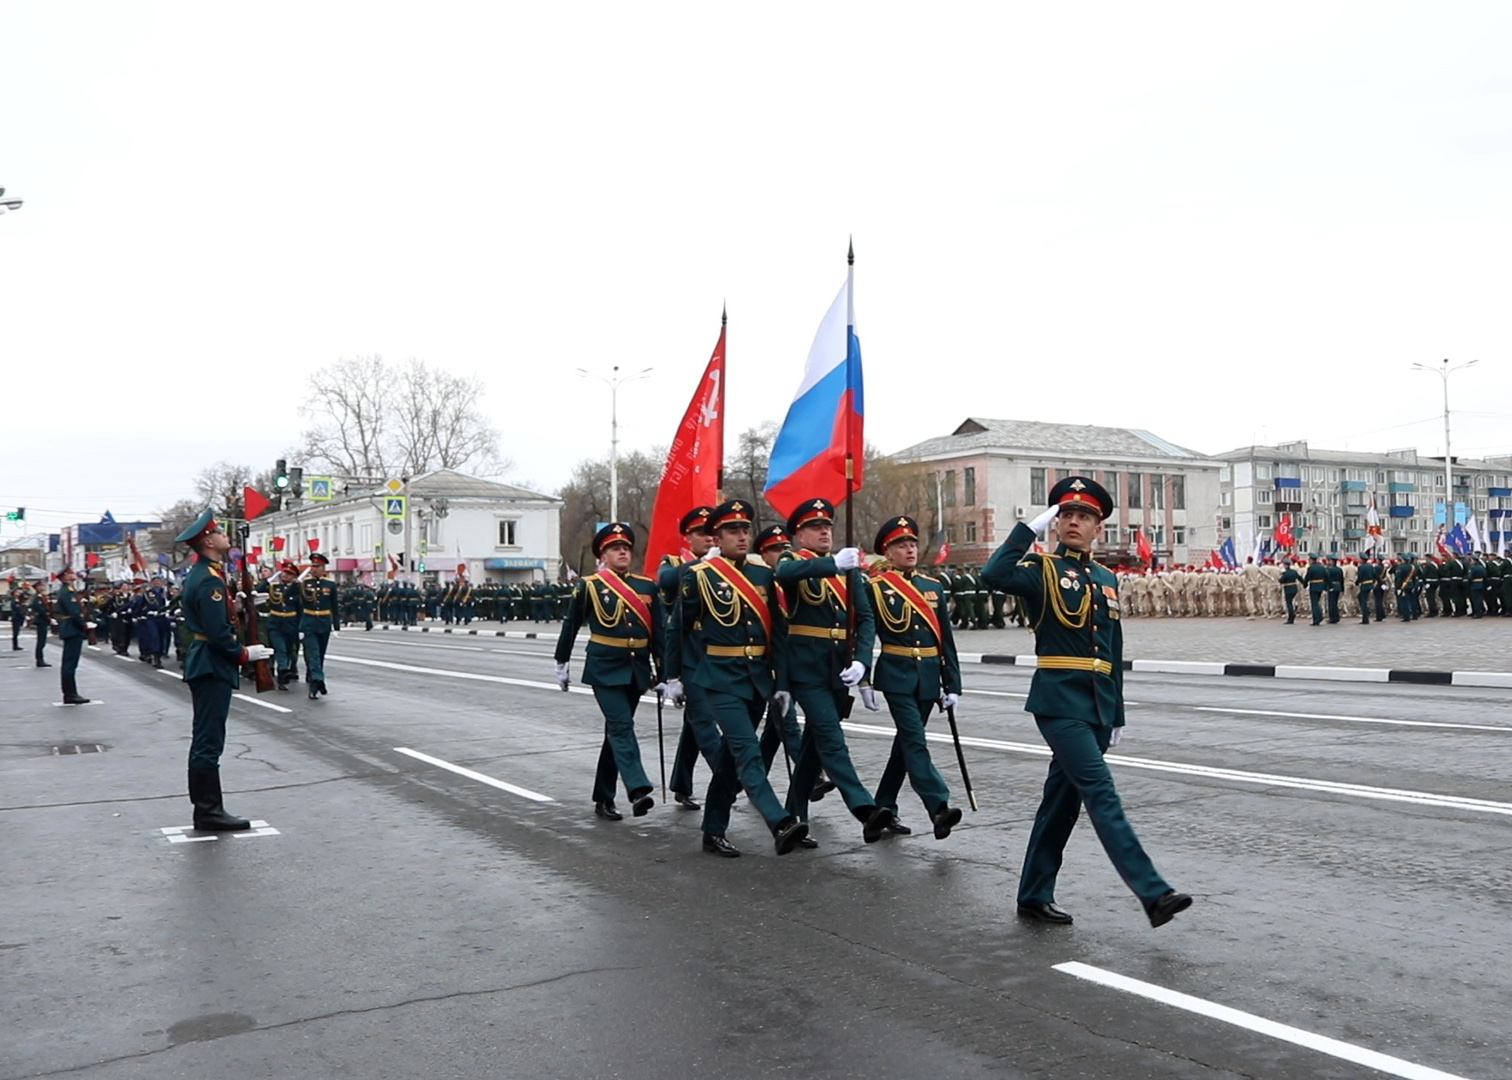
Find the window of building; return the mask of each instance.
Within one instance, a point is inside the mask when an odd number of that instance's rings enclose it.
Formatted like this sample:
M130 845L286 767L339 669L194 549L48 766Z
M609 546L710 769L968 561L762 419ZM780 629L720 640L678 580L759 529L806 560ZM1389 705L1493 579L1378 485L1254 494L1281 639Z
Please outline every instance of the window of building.
M1185 476L1180 474L1170 476L1171 500L1171 506L1173 510L1185 510Z
M1132 509L1142 508L1143 474L1139 473L1130 473L1128 485L1128 506Z
M1430 473L1420 473L1418 476L1417 483L1422 487L1429 487L1432 481ZM1384 476L1382 476L1382 482L1384 482Z
M1227 506L1232 505L1233 499L1233 495L1232 491L1226 490L1221 492L1219 501L1221 506Z
M1256 502L1262 504L1272 504L1274 492L1269 489L1259 489L1256 493Z
M372 524L366 523L361 526L360 535L362 548L364 552L373 550Z
M1277 463L1275 467L1275 471L1274 475L1278 478L1293 478L1300 479L1303 475L1299 466L1295 463Z
M1165 508L1166 499L1165 476L1161 474L1150 474L1150 509L1155 510L1161 510Z
M944 505L949 506L956 506L956 474L954 470L947 470L944 475Z
M1220 483L1225 483L1230 482L1232 475L1232 467L1226 464L1220 467L1219 474L1219 479Z
M966 467L963 472L964 494L964 505L971 506L976 505L976 494L975 471L974 467Z
M1445 478L1443 474L1436 473L1434 476L1434 487L1438 489L1442 490L1444 486L1444 482Z
M1359 550L1359 541L1355 540L1348 540L1344 542L1344 549L1345 553L1357 553Z
M1032 506L1037 508L1047 504L1046 471L1043 467L1030 468L1030 502Z
M517 546L516 533L517 521L513 519L499 519L497 523L498 529L498 536L497 547L512 547Z
M1477 511L1483 511L1487 509L1487 496L1475 496L1475 503Z
M975 543L977 539L977 523L974 521L968 521L964 523L964 535L966 543Z
M1186 528L1182 526L1173 527L1173 546L1185 546L1186 542Z
M1340 505L1340 492L1333 492L1329 494L1329 504L1332 506L1336 506Z
M350 555L354 548L354 524L351 522L346 522L343 527L344 539L343 547Z
M1417 554L1421 553L1421 543L1418 541L1412 541L1410 544L1410 549L1412 553Z
M1330 469L1328 472L1328 483L1338 483L1340 479L1340 471L1337 469Z
M1116 508L1120 505L1119 494L1119 474L1115 472L1104 472L1103 477L1103 483L1110 496L1112 504Z
M1156 547L1162 547L1165 543L1164 526L1160 525L1156 525L1151 527L1147 530L1150 534L1152 545Z
M1106 544L1111 547L1118 545L1120 533L1119 528L1116 524L1104 524L1104 535Z
M947 544L954 544L956 541L956 527L953 525L948 525L945 527L946 541Z
M1273 527L1273 520L1272 515L1266 514L1257 515L1257 528L1268 529Z
M1412 497L1411 493L1397 492L1390 495L1391 505L1396 506L1407 506L1412 505Z
M1271 466L1267 465L1257 464L1255 468L1257 480L1270 480L1272 477L1272 471Z
M1486 485L1486 476L1483 474L1477 474L1475 477L1475 487L1480 488L1484 488Z
M1318 484L1323 482L1324 470L1322 467L1313 467L1311 470L1311 483Z

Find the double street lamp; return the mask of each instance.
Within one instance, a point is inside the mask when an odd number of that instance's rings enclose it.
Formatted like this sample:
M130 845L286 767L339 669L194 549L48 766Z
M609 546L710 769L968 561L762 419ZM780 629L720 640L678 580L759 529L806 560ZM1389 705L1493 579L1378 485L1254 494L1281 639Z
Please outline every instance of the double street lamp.
M1455 525L1452 475L1452 465L1450 435L1450 414L1448 390L1448 378L1451 373L1475 365L1479 360L1473 360L1450 367L1450 360L1446 358L1442 361L1441 366L1432 366L1417 362L1412 365L1414 369L1428 371L1440 375L1443 382L1443 407L1445 438L1444 450L1445 484L1445 528L1450 529Z
M611 389L611 408L610 521L619 521L617 494L617 390L621 383L648 377L653 368L648 367L634 374L628 375L620 375L620 365L614 365L611 370L611 375L607 377L580 367L576 373L581 377L596 378L606 383Z

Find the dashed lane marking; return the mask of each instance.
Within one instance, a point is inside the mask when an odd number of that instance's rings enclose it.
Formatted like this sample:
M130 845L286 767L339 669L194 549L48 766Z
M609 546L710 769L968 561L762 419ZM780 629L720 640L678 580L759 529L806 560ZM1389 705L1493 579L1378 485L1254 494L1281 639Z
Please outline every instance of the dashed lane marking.
M277 712L287 714L294 713L293 709L274 704L270 702L261 700L255 697L238 692L234 692L232 696L242 701ZM182 681L183 677L181 673L172 672L166 669L158 669L160 674Z
M395 751L477 781L536 802L556 802L552 797L507 782L406 747L395 747Z
M1053 966L1053 970L1229 1024L1407 1080L1466 1080L1463 1077L1274 1021L1246 1012L1078 962L1068 962Z

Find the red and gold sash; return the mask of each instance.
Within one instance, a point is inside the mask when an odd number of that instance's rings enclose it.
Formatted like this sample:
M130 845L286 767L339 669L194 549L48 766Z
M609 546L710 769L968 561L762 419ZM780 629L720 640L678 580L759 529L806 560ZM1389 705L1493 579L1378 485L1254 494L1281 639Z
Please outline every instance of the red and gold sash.
M941 626L933 604L928 599L915 585L896 570L890 570L876 576L874 580L886 583L896 590L903 600L919 614L930 627L940 645L944 644Z
M589 575L588 582L601 581L609 588L641 619L648 631L653 628L651 612L644 598L631 587L628 582L610 570L600 574Z
M848 593L845 579L842 575L837 575L820 579L826 587L833 593L840 606L841 610L848 610ZM813 552L806 549L801 549L793 553L799 559L812 559L822 557Z
M721 556L707 560L705 564L724 581L729 584L747 605L755 612L762 623L768 643L773 640L772 631L773 622L770 607L747 575Z

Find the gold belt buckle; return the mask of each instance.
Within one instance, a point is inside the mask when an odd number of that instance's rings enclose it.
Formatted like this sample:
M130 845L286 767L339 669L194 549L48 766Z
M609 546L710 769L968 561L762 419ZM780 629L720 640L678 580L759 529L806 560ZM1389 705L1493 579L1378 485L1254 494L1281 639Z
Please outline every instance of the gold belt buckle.
M912 658L916 659L920 659L920 649L916 646L912 648Z
M752 651L752 647L749 643L744 646L744 654L746 659L752 659L754 655Z

